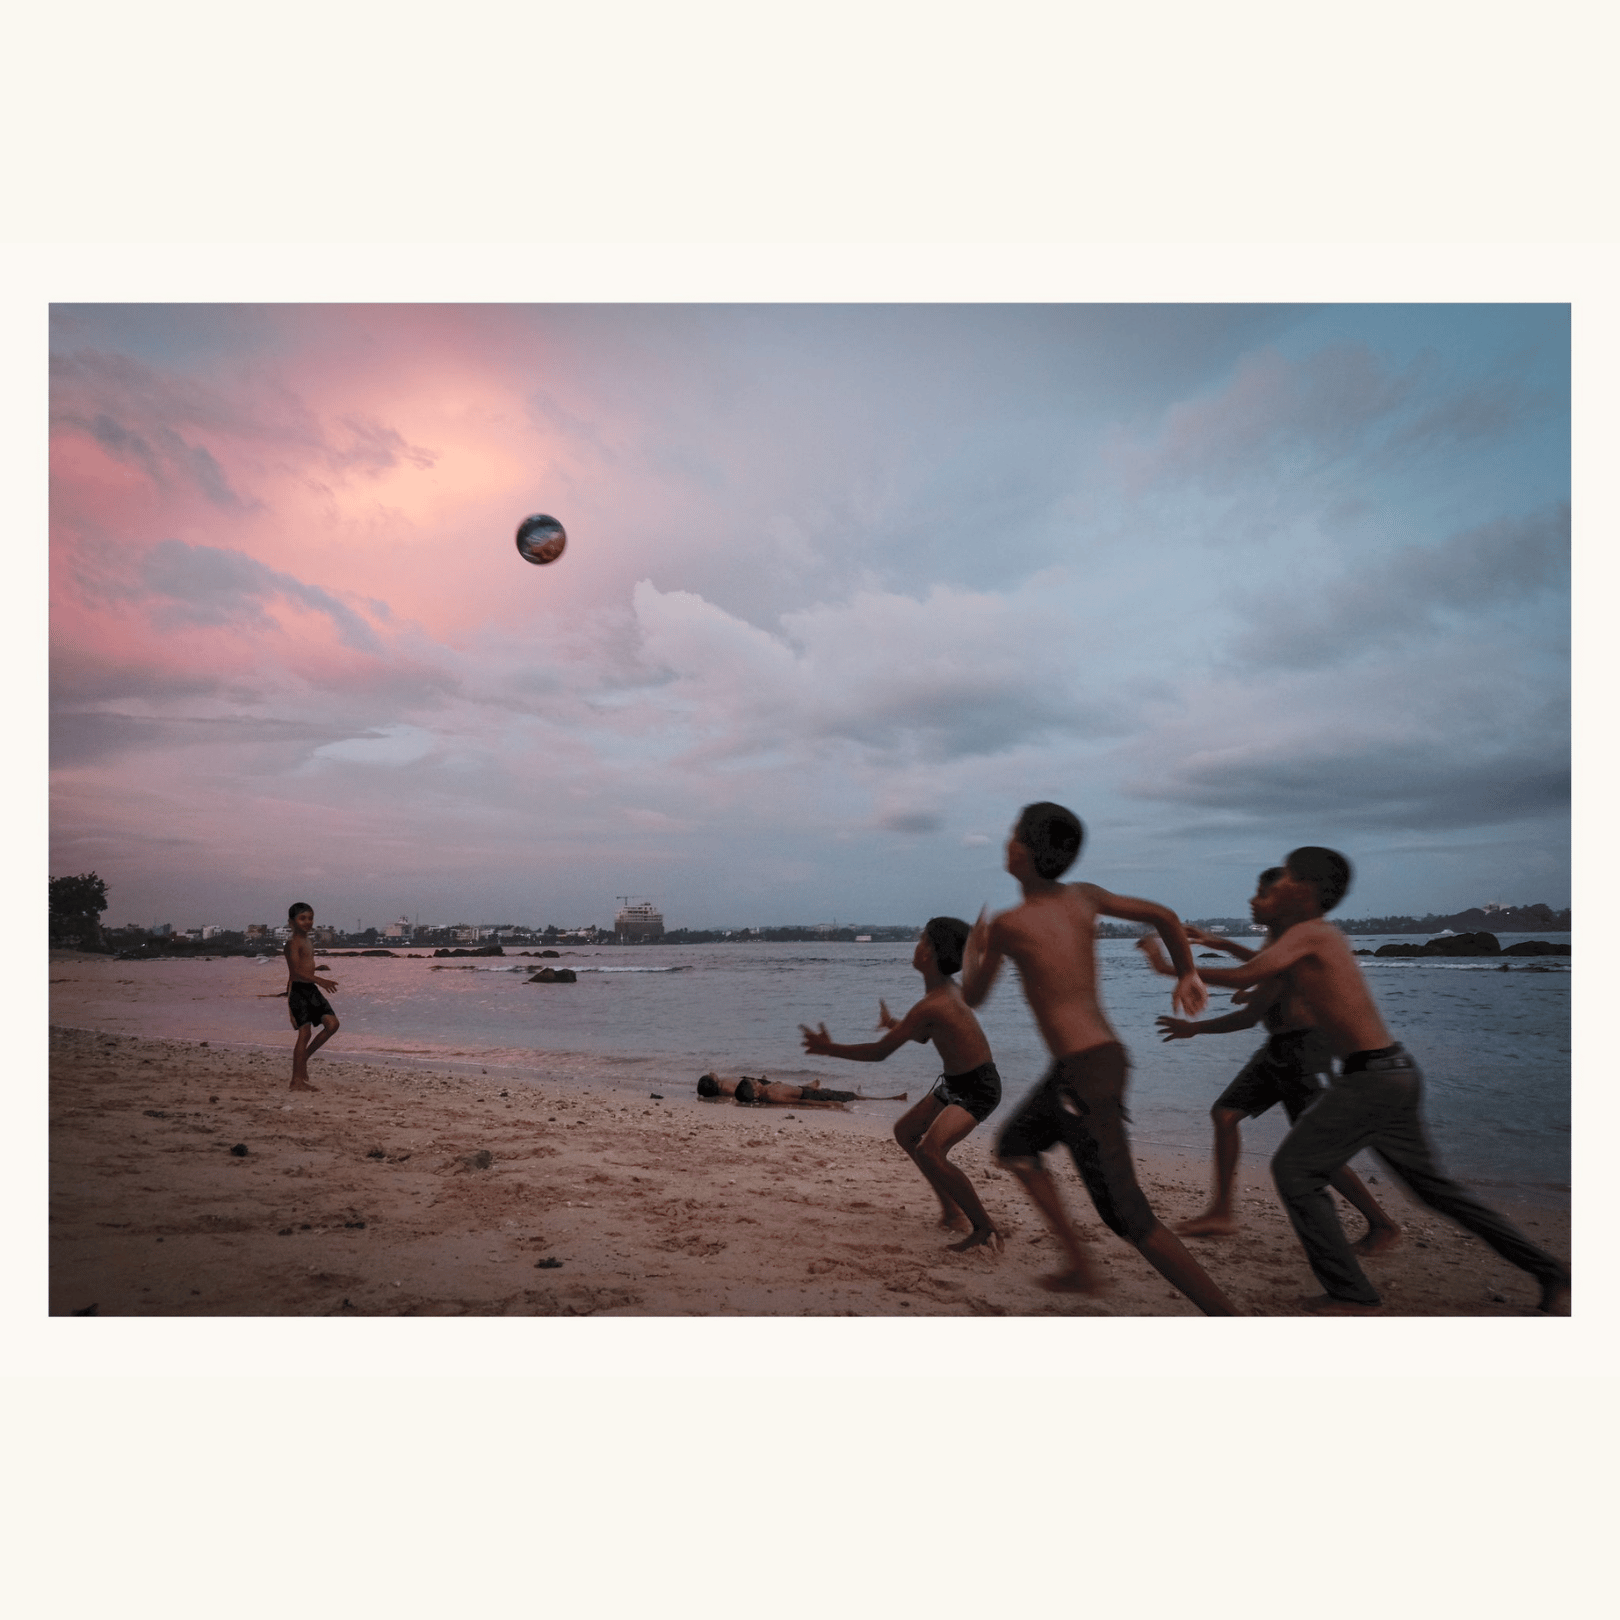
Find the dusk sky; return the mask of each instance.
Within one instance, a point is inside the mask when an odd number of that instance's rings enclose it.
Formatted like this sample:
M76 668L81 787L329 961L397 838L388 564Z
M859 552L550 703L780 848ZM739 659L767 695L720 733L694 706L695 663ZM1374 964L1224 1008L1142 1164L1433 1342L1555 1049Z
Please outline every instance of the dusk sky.
M1078 876L1200 916L1242 913L1257 871L1303 841L1342 848L1358 870L1346 916L1569 900L1570 319L1564 305L120 306L56 307L51 328L52 874L96 870L110 885L108 922L275 923L301 898L325 921L611 923L619 894L654 900L672 928L913 920L1013 901L1000 847L1021 803L1051 797L1079 811L1089 832ZM535 511L561 519L569 544L555 565L525 564L513 531Z

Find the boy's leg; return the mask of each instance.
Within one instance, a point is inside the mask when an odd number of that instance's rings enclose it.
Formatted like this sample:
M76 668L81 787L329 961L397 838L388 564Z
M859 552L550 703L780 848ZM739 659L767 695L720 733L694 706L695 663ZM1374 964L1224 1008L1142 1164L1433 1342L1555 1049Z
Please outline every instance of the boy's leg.
M999 1235L964 1171L947 1160L951 1150L977 1127L978 1122L972 1113L956 1104L948 1104L943 1107L924 1137L914 1158L944 1204L948 1200L969 1218L972 1229L966 1240L949 1246L957 1252L988 1244L999 1247Z
M1055 1183L1039 1159L998 1155L998 1161L1018 1178L1061 1247L1068 1263L1066 1270L1040 1277L1041 1286L1053 1292L1095 1293L1099 1290L1100 1280L1086 1252L1082 1239L1070 1220Z
M1364 1073L1340 1078L1301 1115L1274 1155L1271 1166L1277 1189L1315 1275L1325 1288L1328 1308L1377 1309L1380 1298L1353 1255L1327 1191L1330 1176L1376 1137L1388 1114L1387 1100L1376 1085L1362 1084L1370 1078Z
M1401 1228L1380 1206L1356 1172L1344 1164L1329 1179L1329 1185L1368 1221L1368 1231L1352 1244L1353 1251L1365 1257L1385 1253L1397 1246L1401 1237Z
M1241 1122L1246 1116L1243 1111L1222 1107L1218 1102L1211 1110L1214 1132L1214 1182L1210 1207L1201 1215L1177 1223L1175 1230L1183 1236L1226 1236L1238 1229L1231 1209L1236 1170L1241 1150Z
M1135 1247L1169 1281L1207 1315L1236 1315L1236 1308L1182 1244L1156 1217L1139 1186L1126 1134L1123 1095L1127 1064L1123 1049L1114 1044L1064 1060L1057 1092L1065 1142L1105 1224Z
M971 1226L971 1217L947 1192L924 1165L920 1155L922 1142L946 1105L929 1093L899 1118L892 1129L898 1144L915 1163L938 1197L941 1208L940 1226L960 1230L964 1224Z
M298 1027L293 1057L292 1079L289 1089L300 1091L314 1091L307 1078L307 1051L312 1025L304 1024Z
M306 1058L312 1055L339 1030L339 1022L334 1014L328 1014L323 1017L321 1029L309 1043L306 1052Z
M1569 1313L1569 1268L1530 1240L1518 1228L1441 1171L1421 1117L1421 1074L1416 1068L1398 1073L1403 1082L1401 1104L1391 1120L1373 1142L1374 1149L1417 1199L1474 1233L1506 1260L1535 1277L1542 1287L1541 1308L1556 1314ZM1395 1081L1395 1074L1380 1077Z

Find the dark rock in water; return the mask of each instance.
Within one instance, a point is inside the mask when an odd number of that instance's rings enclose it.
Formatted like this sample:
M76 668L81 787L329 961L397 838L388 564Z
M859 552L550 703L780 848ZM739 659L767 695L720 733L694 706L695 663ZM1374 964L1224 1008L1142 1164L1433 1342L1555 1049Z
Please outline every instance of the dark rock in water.
M1428 941L1424 948L1426 954L1450 957L1479 956L1484 955L1495 956L1501 954L1501 946L1496 936L1486 931L1462 933L1435 938Z
M249 1151L247 1147L244 1143L238 1143L231 1147L230 1154L237 1157L247 1157Z
M557 958L561 955L558 951L549 948L536 953L539 957L546 958Z
M504 956L504 947L497 945L473 948L440 948L433 951L434 958Z
M469 1169L484 1170L490 1168L494 1161L494 1155L488 1150L479 1150L473 1153L462 1156L460 1162Z
M1357 949L1351 953L1356 956L1370 956L1374 954L1373 952L1365 949Z
M1393 942L1379 947L1373 954L1378 957L1416 957L1441 958L1495 956L1503 954L1497 937L1487 931L1435 937L1424 944Z
M1505 948L1501 954L1508 956L1536 956L1571 955L1571 948L1569 943L1559 944L1537 940L1518 942Z
M1199 960L1213 960L1218 959L1220 953L1212 952L1199 953Z
M525 983L577 983L577 975L574 970L546 967L538 970Z

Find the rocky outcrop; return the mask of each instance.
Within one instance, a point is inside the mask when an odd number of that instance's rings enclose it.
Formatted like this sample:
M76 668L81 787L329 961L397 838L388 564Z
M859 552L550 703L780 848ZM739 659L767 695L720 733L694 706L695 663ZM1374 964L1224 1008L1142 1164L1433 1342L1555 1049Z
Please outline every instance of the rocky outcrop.
M500 957L505 955L503 946L497 945L472 948L444 948L436 949L433 954L435 958L448 957Z
M544 967L534 973L525 983L577 983L577 976L574 970L565 968L559 969Z
M1544 941L1523 941L1503 949L1495 935L1485 931L1438 936L1422 944L1393 942L1381 946L1372 954L1378 957L1410 957L1433 958L1564 955L1571 954L1569 944L1555 944Z

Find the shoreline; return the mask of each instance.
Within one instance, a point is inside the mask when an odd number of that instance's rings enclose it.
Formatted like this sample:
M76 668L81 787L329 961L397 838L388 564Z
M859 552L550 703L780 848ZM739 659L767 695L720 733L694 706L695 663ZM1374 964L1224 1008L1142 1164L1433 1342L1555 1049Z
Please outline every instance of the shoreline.
M1057 1251L1015 1180L991 1164L992 1132L976 1132L955 1152L1006 1237L1005 1253L950 1254L930 1189L887 1134L904 1104L868 1104L858 1113L700 1103L691 1076L653 1084L466 1074L349 1054L315 1059L312 1095L287 1091L287 1052L52 1027L50 1038L50 1313L147 1316L478 1315L755 1316L1197 1316L1196 1310L1098 1220L1066 1156L1053 1168L1109 1286L1098 1296L1050 1295L1036 1279L1057 1266ZM1400 1248L1367 1264L1392 1316L1523 1315L1534 1311L1534 1281L1379 1177L1377 1195L1407 1230ZM1239 1168L1240 1234L1188 1246L1244 1313L1291 1316L1317 1287L1271 1187L1263 1155L1249 1155ZM1209 1158L1139 1149L1141 1185L1167 1225L1201 1210L1208 1190ZM1565 1258L1571 1249L1569 1212L1491 1197L1536 1240Z

